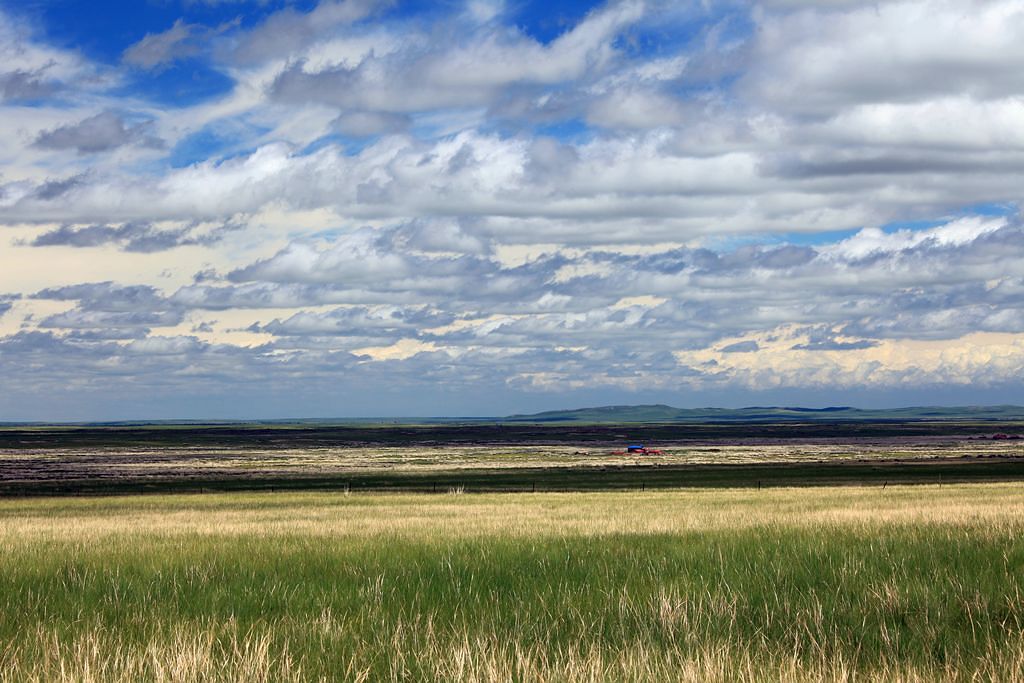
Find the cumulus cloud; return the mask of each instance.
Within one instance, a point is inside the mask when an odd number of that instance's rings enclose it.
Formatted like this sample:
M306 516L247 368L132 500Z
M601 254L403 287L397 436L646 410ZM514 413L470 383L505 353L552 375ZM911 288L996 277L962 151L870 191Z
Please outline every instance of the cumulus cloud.
M720 349L720 353L749 353L758 351L760 348L759 344L753 340L748 340L726 345Z
M53 94L58 87L54 84L45 79L45 68L33 71L17 70L0 73L0 101L36 100Z
M826 335L821 337L816 336L806 343L798 344L792 347L793 350L813 351L843 351L867 349L878 346L879 342L872 340L859 340L841 341Z
M40 329L87 330L91 333L90 337L108 339L143 337L154 327L166 327L175 326L183 321L180 313L171 311L153 312L119 312L74 310L69 312L49 316L37 323Z
M954 339L978 331L1020 332L1023 305L1022 228L1003 219L961 219L910 235L867 230L835 245L817 247L746 245L725 252L680 247L634 255L597 249L570 258L563 254L543 255L519 265L505 264L492 255L471 256L411 249L405 224L384 230L362 228L326 244L294 243L275 255L229 274L230 285L190 285L169 296L175 306L198 309L300 307L304 304L356 304L330 314L306 312L253 327L257 331L285 335L287 330L350 330L354 336L374 331L364 303L386 306L439 305L447 318L422 321L407 334L414 338L449 320L463 319L453 329L430 333L422 338L457 347L548 347L560 344L621 350L660 347L664 350L708 348L725 339L741 337L799 321L818 331L794 344L806 350L853 350L873 347L877 338ZM746 340L722 348L725 353L759 350L758 341ZM616 302L639 298L647 300L615 307Z
M254 324L253 331L265 332L277 336L366 336L389 333L410 333L414 335L421 329L450 324L456 319L451 314L425 308L412 309L387 306L373 308L359 306L336 309L322 313L301 311L283 320L277 319L265 324Z
M842 5L763 15L758 27L754 58L743 85L760 99L787 110L822 116L853 104L910 102L956 92L986 98L1022 93L1024 78L1017 67L1024 58L1019 36L1024 28L1024 8L1015 0L995 0L976 3L968 13L956 0L914 0L853 7Z
M127 48L122 55L124 63L133 67L150 70L159 70L179 60L195 57L209 50L211 41L221 34L238 26L240 20L236 19L214 27L188 23L181 19L176 20L170 29L157 33L147 33L141 40Z
M182 246L210 246L222 240L228 232L238 230L242 226L235 224L226 224L204 230L204 226L193 224L177 228L161 228L145 223L126 223L118 226L104 225L74 226L64 225L39 235L30 242L31 246L39 247L54 246L66 246L80 248L97 247L113 244L128 252L148 253L168 250Z
M130 123L121 115L113 111L106 111L82 120L78 123L64 125L41 133L36 137L34 145L40 148L54 150L73 150L82 155L108 151L129 145L136 145L161 150L166 144L153 134L151 122Z
M92 312L121 313L143 313L168 310L168 304L157 288L146 285L121 285L111 282L85 283L44 289L32 294L30 298L57 301L76 301L81 310Z
M397 114L386 112L351 111L340 115L332 124L333 128L341 133L357 137L365 137L403 132L411 126L411 119L406 115Z
M57 199L76 188L85 186L88 176L86 173L82 173L61 179L48 179L36 186L31 193L31 197L41 200L46 201Z
M125 50L121 66L101 67L38 43L31 32L0 15L0 85L6 134L0 191L0 221L20 232L13 252L38 261L68 253L22 246L115 247L120 282L74 284L74 274L53 273L17 306L24 330L0 340L0 370L15 373L18 358L73 374L83 387L118 372L151 387L257 386L260 377L314 393L371 383L386 390L489 387L495 392L861 386L993 384L1023 367L1024 234L1018 214L1023 163L1024 7L1019 0L984 0L967 11L954 0L889 0L867 7L855 2L598 3L559 34L540 40L498 3L474 3L415 15L372 0L323 1L306 12L293 5L213 29L184 18ZM236 87L212 100L167 111L124 89L137 68L158 71L180 58L229 75ZM163 251L179 275L161 277L143 254ZM246 240L224 240L236 220L247 225ZM157 131L176 151L159 161ZM13 318L9 299L0 299L5 325Z
M95 80L99 70L87 63L73 50L67 50L42 43L34 39L32 27L13 18L8 12L0 10L0 64L4 64L0 76L0 92L4 101L11 103L41 99L53 94L69 83Z
M965 179L958 174L929 175L928 185L910 193L886 187L888 180L854 183L847 177L808 180L800 192L776 192L779 181L756 155L744 152L698 157L679 156L671 151L677 134L657 132L638 137L596 140L584 146L562 148L492 135L468 133L426 144L407 137L385 137L351 157L333 145L303 154L283 144L269 144L250 154L219 162L209 161L157 177L94 175L75 192L58 197L41 196L30 187L12 186L0 202L0 220L73 222L163 220L222 220L280 203L293 210L327 209L356 218L478 217L505 241L636 242L683 240L714 233L833 230L900 217L922 202L938 210L1012 194L1012 174L990 169Z
M548 45L543 45L515 30L503 27L487 28L472 34L467 41L437 52L434 42L414 41L405 49L378 56L371 54L354 66L342 65L314 70L307 61L296 61L276 78L271 88L271 95L279 101L292 103L317 102L348 110L376 111L404 113L450 107L486 106L494 102L503 89L511 86L556 84L602 71L614 55L613 38L643 15L643 4L632 0L613 4L591 14L583 21Z
M47 330L59 330L81 340L106 340L143 338L155 327L173 327L184 321L185 310L167 301L156 288L142 285L123 286L110 282L103 282L44 289L31 295L33 299L75 302L75 307L61 313L47 316L38 322L37 328Z
M180 58L194 55L198 53L200 49L195 40L198 26L193 24L188 24L179 18L170 29L160 33L149 33L142 39L125 50L123 58L127 64L149 69L166 64Z
M264 61L270 58L285 56L328 36L334 31L370 16L377 10L393 5L393 0L321 0L312 11L308 12L287 8L272 15L264 22L240 38L229 51L230 59L243 64Z
M416 338L452 349L545 349L568 346L602 351L600 362L626 363L653 353L713 348L727 338L749 338L720 348L729 355L762 350L761 343L748 337L795 322L808 325L806 336L786 348L805 351L854 351L875 348L882 339L955 339L981 331L1014 333L1024 330L1024 278L1021 227L1007 220L969 218L925 230L885 232L869 229L836 244L817 247L744 245L729 251L681 248L634 254L597 250L575 256L549 255L507 265L485 250L475 256L449 251L466 239L460 231L449 245L416 246L416 234L425 226L400 224L390 229L362 228L323 243L295 242L273 256L230 273L227 284L195 284L165 295L152 287L119 287L112 282L51 289L35 293L34 298L78 301L73 313L47 321L46 327L128 329L177 322L189 310L292 308L333 303L347 305L329 312L305 311L249 326L251 331L283 338L349 338L348 348ZM338 343L316 341L317 348L338 348ZM613 304L632 299L648 297L643 303ZM95 312L126 314L103 317Z
M529 302L540 298L566 259L556 255L545 255L518 266L506 266L492 256L448 252L462 240L470 243L474 239L456 231L447 236L455 241L446 241L443 232L433 241L424 240L415 226L400 225L389 229L362 228L345 234L327 245L300 242L291 244L273 256L229 273L228 280L238 283L272 283L294 287L317 287L328 300L334 297L366 297L372 300L388 296L401 303L421 303L440 300L451 302Z

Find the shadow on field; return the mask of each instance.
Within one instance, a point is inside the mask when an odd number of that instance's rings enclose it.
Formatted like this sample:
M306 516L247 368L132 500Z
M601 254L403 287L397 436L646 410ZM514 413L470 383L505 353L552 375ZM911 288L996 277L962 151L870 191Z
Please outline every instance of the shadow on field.
M772 463L761 465L624 465L620 467L592 467L469 469L423 473L405 472L377 472L355 475L265 477L245 474L215 477L180 477L157 480L141 479L21 482L0 482L0 496L103 495L151 493L209 493L221 491L268 491L329 490L352 492L397 492L445 494L455 490L461 493L629 490L704 487L727 488L756 488L806 486L885 486L891 484L938 484L1017 481L1024 480L1024 459L1017 458L982 461L964 458L956 460L823 463Z
M36 427L0 427L0 496L93 495L159 492L203 492L257 490L318 490L439 493L635 490L688 487L873 486L1024 480L1024 453L1018 445L992 447L993 429L1021 429L1017 424L926 422L857 422L828 424L728 424L534 425L380 425L376 426L296 425L195 425ZM936 457L853 458L794 462L701 463L659 462L658 456L618 463L523 466L514 462L472 467L442 464L433 470L386 465L341 471L318 471L315 467L282 472L259 464L260 454L322 449L352 449L353 453L381 448L544 446L615 448L637 441L678 448L795 444L867 445L897 454L913 444L927 444ZM171 474L156 467L163 460L216 461L220 449L229 448L244 461L240 468L195 467Z

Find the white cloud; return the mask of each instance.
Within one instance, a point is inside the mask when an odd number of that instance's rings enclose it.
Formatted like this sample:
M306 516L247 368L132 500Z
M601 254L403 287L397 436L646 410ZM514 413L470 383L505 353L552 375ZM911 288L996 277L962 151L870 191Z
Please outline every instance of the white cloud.
M201 48L192 40L194 35L200 27L186 23L179 18L171 28L159 33L149 33L141 40L128 48L124 53L123 58L126 63L148 69L160 66L180 58L197 55Z
M40 133L34 142L35 146L45 149L56 150L76 150L80 155L108 151L127 145L136 145L159 149L164 148L164 142L152 134L152 123L148 121L133 123L126 121L124 117L113 111L105 111L75 123L65 125Z
M87 78L95 75L89 65L81 58L73 52L42 44L32 39L31 32L27 26L14 20L6 12L0 11L0 65L0 72L11 74L23 74L29 84L33 81L43 84L50 82L57 84L68 82L76 78Z
M545 43L511 23L515 8L500 2L465 2L411 20L380 2L350 0L277 12L261 24L206 28L184 19L128 49L125 62L154 69L182 56L201 60L237 80L230 92L193 106L168 110L124 89L126 67L99 67L73 52L41 45L33 32L0 14L0 217L12 245L2 255L0 370L17 387L65 381L101 388L111 376L168 391L253 386L265 382L314 387L379 385L387 390L489 386L509 391L662 387L898 387L901 383L994 384L1020 369L1024 313L1024 237L1016 211L1024 165L1024 2L984 0L970 6L951 0L895 0L872 4L783 2L704 4L608 2ZM46 370L33 380L21 366Z
M910 103L890 103L864 104L845 109L820 127L812 130L829 140L846 144L878 145L942 150L946 148L988 150L1024 149L1024 128L1020 125L1024 117L1024 96L978 101L968 97L958 96Z
M953 92L979 98L1024 94L1024 75L1018 66L1024 61L1024 43L1019 39L1024 31L1024 8L1018 0L986 0L965 5L958 0L912 0L854 6L822 7L781 14L764 14L759 24L752 67L744 76L745 86L755 97L783 110L827 115L848 106L866 103L907 102Z
M612 42L617 34L643 16L643 3L630 0L611 5L590 15L583 21L548 45L541 45L513 28L484 26L471 34L468 40L439 48L434 36L418 36L406 40L404 48L388 52L367 54L355 64L349 61L332 68L308 59L293 63L276 78L271 91L276 100L291 103L323 103L343 109L405 113L451 107L486 106L495 103L505 88L521 85L554 85L602 73L617 54Z
M904 229L891 232L885 232L878 228L867 228L823 251L828 255L845 260L856 260L875 255L893 253L912 249L923 244L932 244L939 247L967 245L981 237L992 233L1008 225L1007 219L1001 217L987 219L975 216L962 218L931 229L917 230Z
M391 0L321 0L312 11L305 13L289 7L270 16L267 20L232 43L229 55L232 60L243 63L257 63L276 58L285 57L325 38L341 28L370 16L376 11L391 4Z

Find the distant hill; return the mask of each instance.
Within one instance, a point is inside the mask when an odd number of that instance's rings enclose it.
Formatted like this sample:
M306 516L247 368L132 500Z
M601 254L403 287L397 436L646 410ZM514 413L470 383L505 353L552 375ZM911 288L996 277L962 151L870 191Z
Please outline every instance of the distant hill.
M504 418L504 422L546 423L635 423L770 422L788 421L807 422L870 421L947 421L958 420L1003 421L1024 420L1024 407L1010 405L954 407L915 407L869 410L847 407L808 408L792 407L749 407L737 409L710 408L682 409L662 404L609 406L571 410L549 411L526 415L514 415Z
M754 423L916 422L937 421L1024 422L1024 406L913 407L870 410L848 407L805 408L799 407L748 407L736 409L712 408L683 409L661 404L644 405L617 405L506 416L311 418L260 419L254 420L127 420L123 421L50 423L40 422L0 422L0 429L33 428L50 428L73 429L79 427L116 428L151 427L169 430L229 427L233 426L278 428L331 427L376 427L448 425L541 424L593 424Z

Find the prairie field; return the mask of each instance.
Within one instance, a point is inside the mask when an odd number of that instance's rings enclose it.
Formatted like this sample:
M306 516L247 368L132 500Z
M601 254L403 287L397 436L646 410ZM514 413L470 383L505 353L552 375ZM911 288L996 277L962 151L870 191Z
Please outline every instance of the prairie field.
M409 427L236 427L42 428L0 429L0 496L264 490L333 490L437 492L460 486L470 492L531 492L696 487L743 487L809 485L872 485L926 483L1024 481L1024 442L1018 425L870 425L610 425L583 427L503 427L472 425ZM624 454L623 449L638 439L659 450L657 455ZM990 436L998 428L1014 430L1014 439L995 440Z
M943 485L495 494L378 494L331 492L263 492L0 500L0 681L667 681L1024 681L1024 484Z

